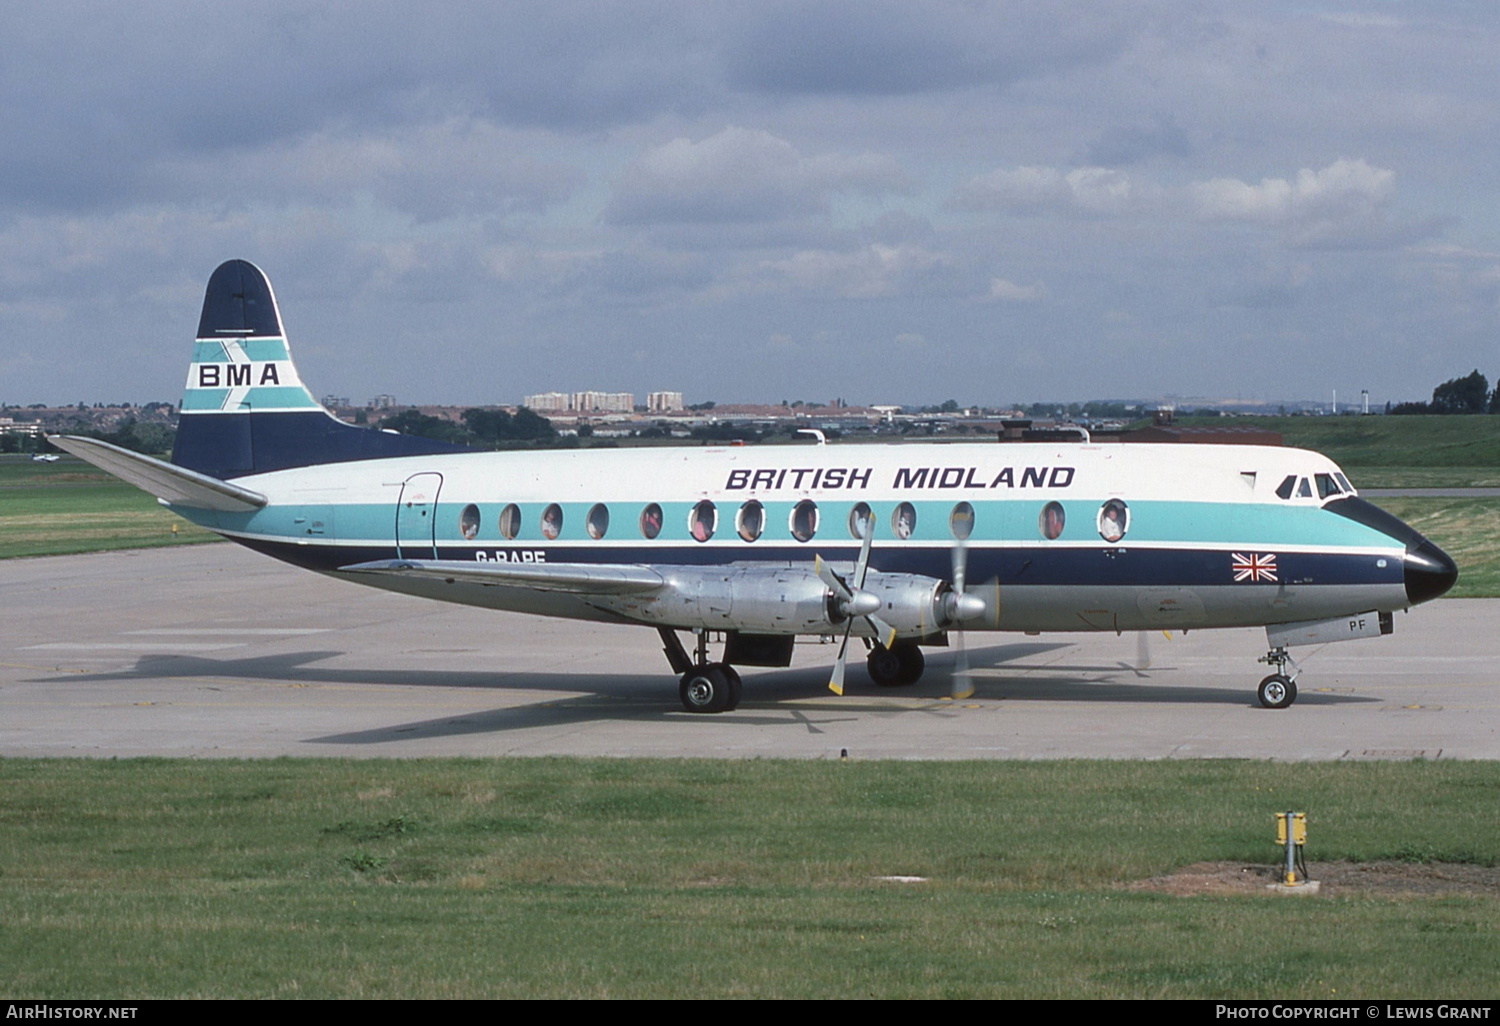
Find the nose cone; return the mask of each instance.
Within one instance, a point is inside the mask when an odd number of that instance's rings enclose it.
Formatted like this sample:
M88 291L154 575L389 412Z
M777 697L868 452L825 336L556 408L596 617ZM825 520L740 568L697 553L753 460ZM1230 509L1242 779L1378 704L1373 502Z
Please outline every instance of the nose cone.
M1458 569L1451 557L1430 541L1419 536L1420 540L1408 544L1404 560L1404 582L1407 595L1413 605L1441 596L1452 588L1458 577Z

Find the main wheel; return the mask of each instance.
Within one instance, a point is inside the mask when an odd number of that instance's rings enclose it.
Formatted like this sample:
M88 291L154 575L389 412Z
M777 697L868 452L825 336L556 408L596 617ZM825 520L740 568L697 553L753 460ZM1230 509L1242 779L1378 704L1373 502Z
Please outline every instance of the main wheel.
M925 669L925 657L919 646L913 643L902 643L894 646L893 651L897 654L900 665L900 669L897 683L904 686L914 684L921 678Z
M901 678L902 664L901 657L897 649L889 649L877 644L867 656L867 669L873 681L880 687L894 687L905 683Z
M742 696L742 682L739 673L729 663L720 664L729 684L729 700L726 711L733 711L739 707Z
M1257 698L1262 706L1271 709L1281 709L1291 706L1297 698L1297 688L1293 680L1281 674L1274 674L1263 679L1257 688Z
M680 700L687 711L695 713L719 713L730 709L733 690L729 677L720 664L709 664L705 666L697 666L681 677L679 689Z

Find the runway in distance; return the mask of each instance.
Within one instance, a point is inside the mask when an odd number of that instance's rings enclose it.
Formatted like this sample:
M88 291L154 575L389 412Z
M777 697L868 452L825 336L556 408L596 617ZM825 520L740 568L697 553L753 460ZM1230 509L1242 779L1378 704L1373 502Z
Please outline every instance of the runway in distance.
M75 435L50 438L54 444L149 492L179 515L243 545L310 570L392 591L488 608L656 628L688 711L714 713L735 709L743 687L734 666L789 666L797 636L842 639L829 687L842 694L850 638L864 643L869 674L881 686L913 684L925 670L922 646L956 645L955 695L970 693L965 632L1151 631L1265 626L1271 672L1256 688L1261 705L1282 709L1296 700L1296 669L1288 647L1389 634L1393 613L1448 592L1459 572L1449 556L1406 524L1362 499L1337 465L1318 453L1293 448L1135 443L922 443L490 452L344 424L319 405L297 375L269 281L255 265L234 259L215 269L207 288L170 463ZM722 636L723 656L712 661L708 648ZM695 635L690 654L680 631Z

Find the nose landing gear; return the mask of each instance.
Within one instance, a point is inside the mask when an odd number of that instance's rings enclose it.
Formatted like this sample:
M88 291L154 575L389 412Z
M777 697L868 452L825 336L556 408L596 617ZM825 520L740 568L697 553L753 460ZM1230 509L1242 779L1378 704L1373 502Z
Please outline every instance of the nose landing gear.
M1295 701L1298 693L1295 680L1298 670L1284 646L1278 646L1257 660L1274 667L1276 672L1264 678L1257 687L1257 699L1263 707L1270 709L1282 709L1291 706Z

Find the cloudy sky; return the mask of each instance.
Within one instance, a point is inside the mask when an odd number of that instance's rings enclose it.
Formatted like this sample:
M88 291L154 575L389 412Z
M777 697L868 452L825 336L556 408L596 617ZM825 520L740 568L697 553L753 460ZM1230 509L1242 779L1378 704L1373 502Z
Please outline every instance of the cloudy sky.
M1426 399L1435 383L1474 369L1500 372L1500 5L1480 2L1087 3L680 3L84 2L12 0L0 6L0 402L177 400L208 273L231 256L259 263L274 284L301 373L316 393L469 404L512 401L542 390L681 390L689 401L1003 402L1176 395L1254 398Z

